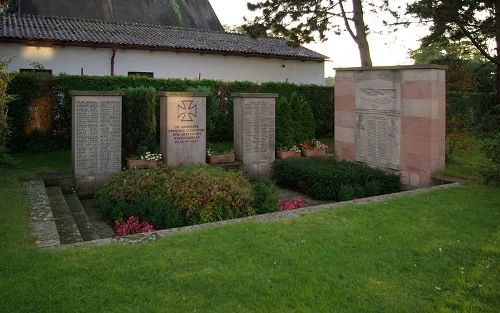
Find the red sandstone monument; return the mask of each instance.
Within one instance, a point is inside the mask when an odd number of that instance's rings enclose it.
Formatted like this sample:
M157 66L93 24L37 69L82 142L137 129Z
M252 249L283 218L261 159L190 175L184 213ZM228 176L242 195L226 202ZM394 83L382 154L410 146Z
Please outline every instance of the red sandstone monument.
M445 143L446 67L437 65L412 65L405 66L362 68L349 68L337 69L335 84L335 147L337 156L343 159L359 161L374 167L384 168L401 174L403 184L415 187L431 185L431 174L445 168Z

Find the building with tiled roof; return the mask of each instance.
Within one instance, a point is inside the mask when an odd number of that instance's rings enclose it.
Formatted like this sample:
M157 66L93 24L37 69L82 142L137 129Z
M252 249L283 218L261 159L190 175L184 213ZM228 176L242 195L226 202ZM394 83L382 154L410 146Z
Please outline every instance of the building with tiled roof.
M297 83L323 84L325 56L303 47L291 47L281 38L262 38L254 39L245 35L230 33L215 29L187 28L155 24L133 23L71 17L60 17L25 14L0 14L0 57L7 58L15 57L8 68L12 71L27 71L45 69L53 74L92 75L141 75L162 78L213 79L228 81L245 80L257 82L272 81L287 81Z

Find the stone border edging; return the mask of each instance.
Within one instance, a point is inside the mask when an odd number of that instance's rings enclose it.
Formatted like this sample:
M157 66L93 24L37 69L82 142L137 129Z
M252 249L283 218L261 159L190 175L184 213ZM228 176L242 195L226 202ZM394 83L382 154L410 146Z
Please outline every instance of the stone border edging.
M435 186L389 194L382 195L341 202L336 202L308 207L289 211L283 211L240 218L208 223L161 230L157 231L155 235L148 234L136 235L132 235L116 239L114 238L101 239L97 240L64 245L43 248L46 250L61 250L71 248L89 247L100 246L113 243L122 243L135 244L154 240L158 237L168 237L183 233L188 233L203 229L207 229L249 221L266 222L272 222L296 218L305 214L322 211L354 204L360 204L375 203L399 198L410 195L417 195L437 190L441 190L461 186L463 185L459 183L448 184Z

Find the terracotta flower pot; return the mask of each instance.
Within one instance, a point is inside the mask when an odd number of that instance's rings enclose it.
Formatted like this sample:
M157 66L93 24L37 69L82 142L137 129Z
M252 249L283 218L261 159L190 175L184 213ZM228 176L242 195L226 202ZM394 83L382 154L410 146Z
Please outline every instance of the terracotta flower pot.
M302 150L302 155L305 157L322 157L326 155L326 150L324 149L314 149L310 150Z
M281 159L285 160L286 159L290 159L299 158L300 156L300 152L292 151L277 151L276 153L276 157L277 159Z
M207 163L210 164L219 164L232 163L235 161L235 157L234 153L225 153L227 154L214 155L208 156L207 159Z
M127 159L126 162L127 169L146 169L158 167L157 166L158 161L150 160L140 160L142 159L135 160L131 160Z

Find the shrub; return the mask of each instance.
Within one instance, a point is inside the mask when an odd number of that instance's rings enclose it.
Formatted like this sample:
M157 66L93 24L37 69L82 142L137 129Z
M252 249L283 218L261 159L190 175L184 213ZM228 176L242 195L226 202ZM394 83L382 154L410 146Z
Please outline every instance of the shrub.
M8 85L12 78L11 74L7 72L9 61L5 61L0 59L0 168L13 164L11 157L8 154L7 145L10 134L10 129L8 123L8 110L7 103L14 99L7 93L7 89Z
M98 192L97 196L103 217L109 221L134 216L151 222L157 228L168 228L245 216L256 214L251 205L252 197L252 186L240 172L226 171L220 168L205 166L182 166L177 168L167 167L157 169L128 171L117 174ZM271 206L271 201L266 198L266 205Z
M362 185L364 195L383 194L396 192L401 190L400 176L387 173L379 169L374 169L362 164L346 161L338 161L333 158L327 158L313 159L305 158L303 159L281 160L275 161L273 165L273 176L277 185L297 189L317 199L338 201L347 198L346 194L349 193L349 200ZM380 189L375 188L379 183Z
M26 120L29 108L34 100L42 96L47 95L51 97L54 110L53 130L50 134L58 148L69 148L71 143L71 98L69 94L69 90L86 90L105 91L120 90L145 86L151 87L158 91L185 91L191 88L198 89L202 88L210 90L211 95L207 100L207 139L212 142L219 141L231 141L233 137L233 103L231 94L240 92L253 93L257 92L272 93L277 93L281 96L287 96L296 93L306 100L312 110L316 122L315 127L316 137L320 138L332 134L333 114L333 87L310 85L298 85L286 83L264 83L260 85L250 82L226 82L210 80L155 79L143 77L129 77L115 76L109 77L60 75L56 76L41 75L37 73L23 73L15 76L9 85L8 94L17 95L17 99L9 104L10 123L13 134L10 147L18 151L27 150L26 142L27 138L22 130ZM159 106L156 106L156 134L159 135ZM125 128L122 136L128 136Z
M188 221L192 224L210 222L221 220L246 216L255 214L250 205L252 194L252 189L251 185L245 178L242 173L233 171L226 171L222 168L205 166L191 166L187 167L182 167L172 172L169 182L165 186L163 190L163 195L181 210Z
M278 197L274 185L270 179L265 177L259 177L253 185L252 206L257 214L262 214L266 213L275 212L279 210L279 206Z
M486 156L490 159L492 163L491 167L485 170L484 175L486 182L500 184L500 131L492 138L488 138L482 149Z
M276 146L289 148L299 144L306 140L314 138L315 132L315 127L314 116L310 107L304 100L295 93L293 93L288 101L285 97L282 97L278 100L276 114Z
M338 200L341 201L345 201L352 200L355 195L355 190L353 186L349 185L341 185L339 189L338 196Z
M153 151L156 146L156 111L157 101L156 90L152 87L147 87L141 86L136 88L128 88L124 90L125 94L123 98L123 125L124 135L122 136L123 146L126 156L136 155L140 147L145 147L147 151Z

